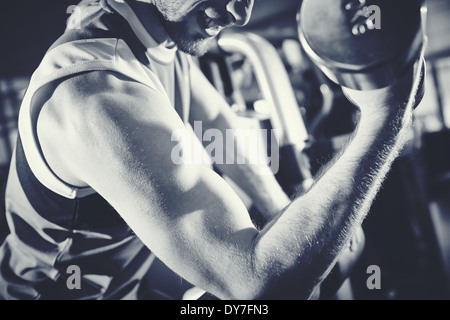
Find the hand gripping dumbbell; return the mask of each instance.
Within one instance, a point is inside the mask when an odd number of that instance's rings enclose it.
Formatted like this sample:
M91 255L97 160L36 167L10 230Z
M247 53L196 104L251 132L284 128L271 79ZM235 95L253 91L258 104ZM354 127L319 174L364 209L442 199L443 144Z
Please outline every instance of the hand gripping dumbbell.
M299 36L305 52L316 66L331 80L341 86L356 90L374 90L388 87L401 81L410 81L416 70L421 69L421 84L416 95L415 106L423 99L425 66L424 54L427 41L425 29L426 23L426 11L425 0L303 0L298 16Z
M368 91L376 90L383 93L380 96L393 94L403 101L412 99L410 88L420 89L412 92L415 96L413 101L416 108L424 96L425 62L424 55L427 40L425 29L426 8L423 0L303 0L298 16L299 36L303 49L314 64L331 80L342 87L348 99L353 102L354 92L363 95ZM364 247L364 241L361 241L355 249L343 251L334 270L321 286L321 298L328 298L336 292L348 276L358 260ZM360 229L360 239L364 239L364 232ZM352 92L351 98L347 92Z

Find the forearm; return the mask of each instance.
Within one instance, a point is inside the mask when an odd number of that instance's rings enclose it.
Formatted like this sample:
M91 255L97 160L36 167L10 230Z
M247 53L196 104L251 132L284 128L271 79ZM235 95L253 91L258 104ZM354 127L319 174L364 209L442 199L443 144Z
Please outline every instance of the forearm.
M405 98L409 98L411 91L410 83L377 92L352 92L352 99L358 105L364 107L357 131L352 141L341 156L336 158L335 162L326 169L309 190L291 203L259 232L247 227L244 232L233 234L233 244L243 242L243 249L245 258L243 263L230 262L227 266L227 272L231 275L227 282L239 289L230 291L232 297L287 298L308 298L334 264L340 252L351 236L355 228L360 226L392 163L403 146L403 140L411 119L412 102L405 104ZM204 128L229 128L233 116L225 111L226 117L210 116ZM236 176L250 193L252 188L261 191L261 183L256 179L249 182L246 175L236 170L232 175ZM226 218L225 212L217 212L217 204L211 212ZM239 218L243 211L233 216ZM247 235L246 239L242 240L242 234ZM227 207L228 200L222 206ZM225 263L222 257L220 265ZM247 284L243 289L242 283Z
M279 213L290 201L276 180L268 164L263 162L267 159L260 158L260 161L255 161L256 153L250 151L251 155L245 153L245 147L237 148L233 150L229 150L229 142L233 142L234 145L238 145L238 139L233 141L228 141L230 135L227 135L227 131L231 131L235 133L240 130L248 130L248 122L242 118L238 117L225 100L211 85L202 72L195 66L191 66L191 77L196 80L193 81L191 110L190 114L191 118L191 122L201 121L204 132L211 129L220 131L223 137L227 139L226 143L222 143L223 150L221 150L226 159L214 163L216 168L224 175L231 179L239 188L246 193L260 212L264 215L266 219L271 219ZM208 143L204 141L206 148ZM256 151L262 151L261 148Z
M306 298L320 282L333 265L338 254L349 239L354 229L361 224L388 170L401 148L410 121L410 112L399 109L399 113L389 114L381 112L362 115L355 137L344 153L335 162L316 182L310 191L294 201L285 212L272 221L255 239L253 264L256 271L266 279L273 279L282 273L285 280L275 281L276 285L267 283L266 293L275 294L277 298L290 297L294 294ZM281 293L277 288L284 288Z
M228 165L225 164L217 166L220 172L227 176L237 184L249 197L259 212L263 215L266 220L271 220L283 210L283 209L292 202L281 187L273 174L267 174L270 170L267 166L264 169L259 166L251 165ZM265 174L260 174L263 169L267 173Z
M215 163L216 168L224 175L231 179L234 183L246 193L256 207L263 215L266 220L271 220L291 202L289 198L282 189L275 177L270 166L267 162L266 150L262 150L263 144L258 143L257 139L260 132L257 128L253 128L245 127L248 123L227 111L223 112L210 123L205 122L204 129L214 128L220 130L226 139L226 143L223 144L223 151L226 161ZM269 139L276 139L272 135ZM272 140L265 142L271 144ZM230 146L233 146L232 151Z

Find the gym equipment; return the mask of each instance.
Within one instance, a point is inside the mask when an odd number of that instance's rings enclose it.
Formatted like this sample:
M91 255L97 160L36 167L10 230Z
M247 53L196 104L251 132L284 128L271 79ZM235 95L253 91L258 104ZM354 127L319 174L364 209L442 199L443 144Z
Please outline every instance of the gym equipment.
M427 42L426 31L426 18L427 8L424 0L325 0L321 1L303 0L298 15L298 25L300 41L305 52L315 65L331 80L337 84L351 89L362 90L373 90L387 87L397 82L408 78L408 74L417 66L425 69L424 50ZM418 103L423 98L423 80L419 92Z

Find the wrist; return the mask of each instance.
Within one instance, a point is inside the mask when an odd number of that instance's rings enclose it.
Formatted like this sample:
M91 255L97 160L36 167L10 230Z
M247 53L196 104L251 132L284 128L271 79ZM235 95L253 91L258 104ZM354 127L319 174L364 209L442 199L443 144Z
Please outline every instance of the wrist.
M425 63L421 60L413 69L400 80L390 86L375 90L356 90L342 87L343 92L347 99L359 108L361 112L361 118L369 118L374 117L388 120L409 119L412 114L412 111L416 108L423 98L425 90Z

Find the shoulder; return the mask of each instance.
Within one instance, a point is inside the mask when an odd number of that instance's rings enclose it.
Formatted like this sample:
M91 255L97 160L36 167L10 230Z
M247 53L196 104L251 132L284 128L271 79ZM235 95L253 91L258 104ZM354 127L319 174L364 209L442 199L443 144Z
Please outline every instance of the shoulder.
M172 108L167 96L155 89L133 80L119 73L108 71L93 71L72 77L53 85L51 89L51 95L48 100L44 103L40 115L41 121L62 122L71 123L82 127L93 122L99 117L114 116L121 111L130 115L137 114L150 116L153 112L170 112Z
M126 157L130 147L152 143L158 146L161 139L170 139L171 132L184 125L170 104L166 96L155 90L114 72L99 71L82 74L63 81L54 85L50 89L49 99L44 103L37 122L37 135L44 157L53 171L65 182L79 186L85 186L84 179L79 173L79 167L83 171L89 163L101 157L109 158ZM148 137L153 137L151 142Z

